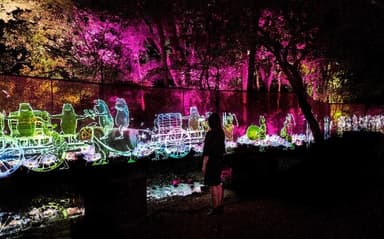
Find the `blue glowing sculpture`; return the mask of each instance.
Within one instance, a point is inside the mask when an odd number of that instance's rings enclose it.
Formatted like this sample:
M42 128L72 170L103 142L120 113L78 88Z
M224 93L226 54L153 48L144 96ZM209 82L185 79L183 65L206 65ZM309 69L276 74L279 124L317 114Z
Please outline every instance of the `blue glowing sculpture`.
M117 98L117 99L115 103L116 114L115 117L115 124L118 128L120 133L120 138L123 138L124 136L124 130L128 128L129 126L130 121L129 116L129 110L126 102L124 98Z
M95 103L93 110L94 109L95 114L98 118L99 125L101 126L103 130L105 135L107 135L113 127L114 125L114 121L109 109L108 105L101 99L97 99L93 102Z

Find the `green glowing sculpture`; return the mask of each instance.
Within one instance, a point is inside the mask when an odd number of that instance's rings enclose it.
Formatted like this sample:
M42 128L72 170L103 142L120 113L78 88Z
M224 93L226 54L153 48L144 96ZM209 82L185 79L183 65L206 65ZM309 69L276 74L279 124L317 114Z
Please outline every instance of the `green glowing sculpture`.
M20 103L19 106L19 110L15 112L11 112L8 117L10 130L11 130L11 135L14 136L19 136L24 137L33 136L35 132L36 124L36 119L32 108L29 103Z
M60 124L61 130L63 134L71 134L73 135L77 133L77 124L79 119L83 119L86 117L79 115L77 115L71 103L64 103L63 105L61 114L54 115L53 114L52 119L60 119Z
M0 136L3 136L4 132L5 124L4 125L5 119L3 118L5 118L3 113L0 112Z
M264 116L262 114L259 118L259 126L260 130L259 131L259 135L260 139L265 139L266 137L266 121Z
M236 115L234 113L230 113L224 112L223 115L223 130L227 141L233 141L233 132L236 124L237 127L238 125L238 123Z
M49 112L40 110L33 110L33 112L35 116L35 131L34 135L50 135L52 131L51 117Z
M265 117L261 115L259 118L259 126L255 125L251 125L247 128L246 133L247 137L251 140L255 140L264 139L266 138L266 124Z
M293 118L292 114L287 114L287 115L284 122L282 129L280 131L280 137L284 138L286 141L291 142L292 142L292 138L294 122L294 118Z

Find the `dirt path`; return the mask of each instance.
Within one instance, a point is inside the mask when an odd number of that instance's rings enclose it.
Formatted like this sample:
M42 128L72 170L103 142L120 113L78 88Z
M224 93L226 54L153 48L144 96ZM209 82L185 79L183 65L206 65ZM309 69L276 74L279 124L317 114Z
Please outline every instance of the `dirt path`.
M295 202L277 197L261 197L241 198L233 191L225 189L225 213L218 215L210 216L206 215L209 203L209 193L205 192L184 197L175 197L166 201L150 203L148 207L148 215L134 224L122 224L117 236L124 238L216 238L290 238L294 239L303 238L349 238L383 238L384 234L384 200L382 191L368 192L360 198L343 202L337 200L332 204L327 204Z

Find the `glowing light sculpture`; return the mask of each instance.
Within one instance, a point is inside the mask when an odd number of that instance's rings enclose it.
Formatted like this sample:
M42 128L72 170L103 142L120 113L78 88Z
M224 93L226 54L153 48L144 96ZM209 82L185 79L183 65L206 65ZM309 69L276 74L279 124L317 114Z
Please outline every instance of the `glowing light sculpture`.
M308 126L306 134L301 134L293 133L293 127L295 124L293 116L288 113L285 119L283 128L280 130L279 135L275 134L271 135L267 134L266 123L264 116L261 115L259 118L259 126L255 125L251 125L248 127L245 135L239 137L236 141L238 145L242 145L253 146L257 147L260 152L264 151L268 148L273 147L281 147L286 150L289 149L294 150L295 146L308 145L313 139L310 133L309 127Z
M113 127L114 125L114 121L109 109L108 105L106 104L104 100L100 99L96 99L94 102L95 104L93 109L96 117L98 117L98 121L100 126L103 130L104 135L108 135L110 131Z
M120 138L124 138L124 130L128 128L129 126L130 121L129 116L129 110L126 102L124 98L117 98L115 104L116 113L115 118L115 123L119 130L120 134Z
M287 114L287 115L283 124L283 126L281 130L280 131L280 136L286 140L286 141L291 142L292 142L293 126L294 128L295 123L294 118L292 114Z
M129 162L132 162L132 150L135 146L137 131L133 129L129 129L129 108L124 98L117 98L115 105L116 113L115 118L113 118L106 103L100 99L95 100L94 113L99 119L99 126L94 125L89 127L92 132L91 141L95 143L96 155L101 156L102 160L100 161L105 163L108 157L116 157L121 156L129 158ZM116 123L117 128L113 127Z
M223 115L222 119L223 123L223 128L225 136L226 141L232 141L234 140L233 136L234 128L237 127L238 127L238 121L236 115L237 114L224 112Z
M247 137L251 140L265 139L267 133L266 130L266 124L265 117L262 115L260 115L259 118L259 126L255 125L251 125L247 128L246 133Z
M115 108L117 111L114 119L113 118L106 103L101 99L97 99L93 102L95 103L93 110L85 110L85 114L89 115L93 118L98 118L98 123L93 123L88 126L81 129L80 132L80 140L87 140L90 145L93 145L89 152L93 152L92 154L88 154L83 157L87 162L93 162L93 165L109 163L108 162L107 158L119 157L121 156L128 157L128 162L135 162L132 159L132 148L136 147L137 130L133 129L129 129L129 111L126 102L123 98L118 98L115 103ZM117 128L113 127L116 123Z
M44 172L53 170L59 167L64 161L61 155L65 146L52 129L49 113L45 111L33 110L29 103L19 103L19 111L11 112L8 117L8 127L10 128L12 140L14 140L14 149L21 148L23 155L22 164L30 170L38 172Z
M190 136L193 151L197 153L202 153L203 149L203 143L205 135L208 129L207 117L200 115L196 106L191 106L190 109L190 114L191 115L183 117L188 120L188 125L187 132Z
M153 154L155 153L155 148L150 146L152 145L152 137L153 133L151 130L147 129L139 129L138 132L137 139L137 143L136 147L132 150L132 155L137 158L141 158L148 157Z
M325 116L324 119L324 139L329 139L331 136L332 122L329 116Z
M107 164L108 162L105 151L103 150L101 145L96 142L97 139L104 137L104 132L102 128L98 126L94 123L82 128L79 133L79 139L83 142L83 146L78 149L80 157L88 163L92 163L92 165L96 165Z
M181 158L186 156L190 151L192 147L191 144L191 139L190 135L186 130L182 128L183 122L181 113L164 113L158 115L154 122L155 128L154 135L152 135L152 141L157 145L159 149L163 149L166 154L167 155L173 158Z
M15 172L22 164L24 158L23 154L23 150L19 147L17 146L16 142L10 139L3 136L0 139L1 146L0 147L0 178L3 178L8 176Z

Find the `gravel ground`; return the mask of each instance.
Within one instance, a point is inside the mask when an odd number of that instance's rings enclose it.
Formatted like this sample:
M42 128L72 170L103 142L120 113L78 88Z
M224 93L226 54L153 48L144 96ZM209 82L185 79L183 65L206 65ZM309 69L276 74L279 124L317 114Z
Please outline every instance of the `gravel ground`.
M384 238L384 198L383 187L378 185L364 189L355 190L336 193L332 190L322 190L316 193L312 189L307 196L304 188L290 187L278 187L272 191L249 194L240 193L227 185L224 197L225 210L223 214L210 216L205 215L209 209L210 195L207 189L203 187L201 192L195 192L186 196L174 196L161 199L154 199L148 200L148 215L133 224L122 224L115 237L128 238L291 238L295 239L302 238L349 238ZM199 172L185 177L200 181ZM151 179L153 184L157 179ZM176 175L168 175L172 178Z

